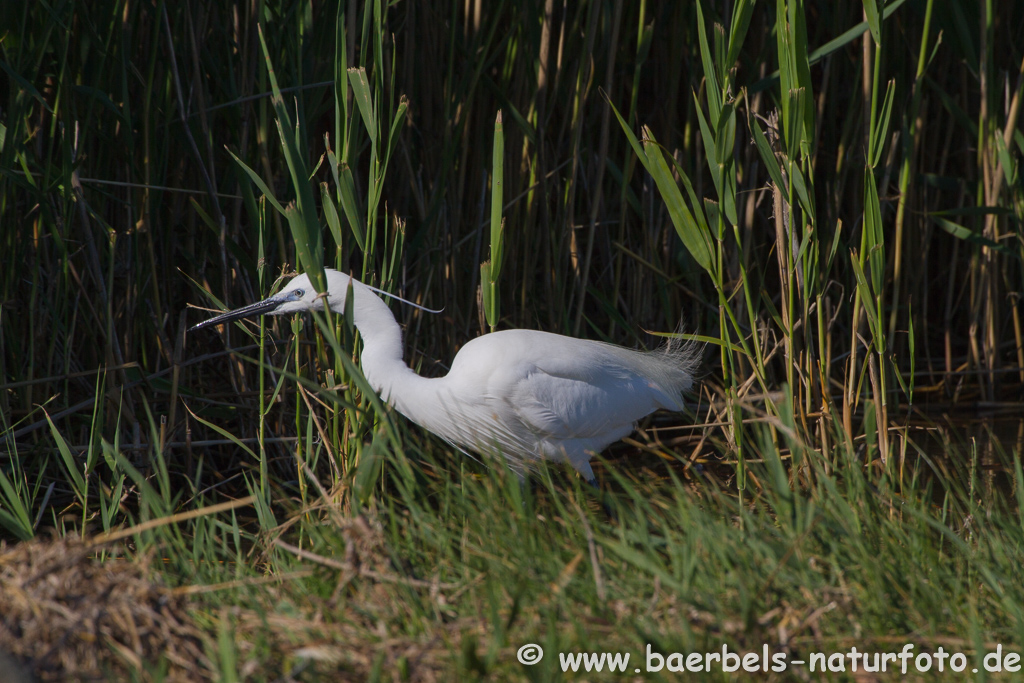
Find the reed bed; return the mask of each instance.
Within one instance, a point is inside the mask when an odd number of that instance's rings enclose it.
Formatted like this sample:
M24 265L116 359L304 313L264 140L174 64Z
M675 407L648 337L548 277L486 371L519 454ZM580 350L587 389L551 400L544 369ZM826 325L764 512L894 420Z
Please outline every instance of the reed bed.
M127 554L146 570L133 578L147 595L167 594L174 619L128 616L118 622L188 639L153 650L96 626L96 671L127 671L138 680L237 680L559 678L557 651L761 651L799 655L832 649L961 649L980 670L989 649L1021 649L1022 425L1001 439L966 438L965 420L1022 413L1024 376L1021 92L1024 86L1024 8L1015 3L910 0L847 2L455 2L154 3L65 1L0 5L0 351L0 527L5 585L21 585L35 565L17 559L48 533L96 550L75 560L80 577ZM212 309L246 304L270 293L295 268L319 277L327 265L443 313L393 307L406 331L406 357L421 374L438 375L465 341L494 329L526 327L650 348L677 329L704 346L704 367L688 415L656 417L596 463L602 492L589 491L560 468L542 468L525 487L502 468L470 459L398 418L369 391L358 369L360 339L345 316L321 315L185 334ZM49 676L8 623L3 649ZM549 654L534 668L515 660L521 644L540 643ZM188 672L158 652L197 652ZM85 643L67 635L68 658Z

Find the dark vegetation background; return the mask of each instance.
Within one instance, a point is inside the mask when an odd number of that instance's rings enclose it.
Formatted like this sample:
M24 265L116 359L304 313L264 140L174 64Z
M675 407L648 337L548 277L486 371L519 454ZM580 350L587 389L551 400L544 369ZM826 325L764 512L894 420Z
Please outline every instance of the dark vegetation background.
M255 26L262 21L281 88L297 88L285 97L306 123L301 132L311 167L324 151L323 134L334 129L335 23L339 9L347 13L349 63L381 71L390 97L407 96L409 105L385 179L379 246L368 259L371 278L388 274L398 292L446 311L415 322L413 348L429 361L444 360L481 329L476 298L480 262L486 258L491 141L496 110L505 110L506 263L501 283L505 326L538 328L634 343L639 329L669 330L683 314L688 329L713 334L718 327L718 302L672 231L663 206L606 107L602 91L635 128L646 124L692 178L698 196L713 195L693 105L703 83L693 3L394 3L387 11L382 65L360 43L361 3L98 3L57 2L46 6L7 2L3 11L2 236L6 267L2 276L4 411L14 422L37 420L40 401L52 412L94 396L96 367L107 367L108 390L173 366L187 304L205 303L191 278L232 306L254 300L259 221L251 184L227 152L231 149L285 198L291 197ZM909 1L886 22L880 61L883 80L895 79L894 117L879 177L890 277L903 269L899 300L889 302L902 332L915 323L919 371L973 370L984 363L988 344L999 367L1019 364L1020 231L1013 215L997 214L997 253L979 246L988 219L977 207L992 206L1010 214L1019 209L1020 181L987 198L985 184L998 162L993 137L1000 136L1019 86L1023 13L1017 3L999 3L988 17L976 3L940 3L935 9L917 119L908 120L926 3ZM864 41L858 38L811 65L816 117L811 159L821 238L828 245L838 220L844 223L828 295L834 307L849 307L854 281L842 255L859 241L865 138ZM777 288L772 205L746 120L774 108L774 7L760 3L732 73L740 120L735 142L745 274L768 299ZM807 41L812 51L863 20L860 2L807 4ZM271 210L265 219L264 258L272 270L297 264L286 223ZM144 395L158 414L169 412L167 391L152 383L134 384L123 396L124 409L137 420ZM360 271L364 257L352 239L334 246L326 229L328 265ZM909 155L910 177L901 243L893 241L899 162ZM360 191L365 193L367 142L358 130L347 155ZM208 391L210 366L189 365L180 386ZM179 361L213 350L208 334L186 337ZM406 225L397 268L386 270L397 217ZM932 214L941 212L967 229L958 237L943 231ZM905 334L891 342L901 367L907 368ZM710 2L705 9L709 26L729 7ZM909 126L918 128L913 150L904 150ZM184 414L166 428L180 439ZM728 278L739 277L736 264L726 264ZM330 180L323 165L312 180ZM1019 152L1019 132L1008 151Z

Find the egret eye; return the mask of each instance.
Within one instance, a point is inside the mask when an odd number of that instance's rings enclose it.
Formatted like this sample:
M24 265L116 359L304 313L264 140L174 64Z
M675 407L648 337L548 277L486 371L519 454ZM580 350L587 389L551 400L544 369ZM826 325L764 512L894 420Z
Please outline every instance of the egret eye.
M297 289L293 291L293 295L298 298L302 298L303 297L305 293L303 289Z

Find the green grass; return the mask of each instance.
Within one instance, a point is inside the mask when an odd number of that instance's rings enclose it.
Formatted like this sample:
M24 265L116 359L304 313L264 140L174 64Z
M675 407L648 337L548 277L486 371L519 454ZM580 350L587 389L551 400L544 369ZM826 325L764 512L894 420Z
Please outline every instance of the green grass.
M89 560L108 563L127 552L187 605L207 658L190 669L140 650L141 665L106 641L107 666L138 680L252 680L513 678L558 679L558 651L682 652L730 649L806 655L841 650L960 650L977 666L990 646L1021 647L1021 439L965 441L958 421L978 406L1019 412L1024 365L1020 101L1024 13L1014 2L673 3L489 3L267 3L234 7L65 0L36 11L12 2L0 10L0 533L12 543L50 535L87 538L140 524ZM708 345L693 414L649 423L633 445L614 448L598 471L603 491L592 492L558 468L544 469L527 482L467 458L389 412L369 390L358 369L360 342L348 319L335 315L186 335L206 314L187 306L237 306L266 295L295 267L317 276L326 265L444 312L438 316L395 306L407 333L407 360L423 374L441 374L461 344L489 330L521 326L647 347L680 326ZM515 650L532 641L549 653L535 668L518 664ZM24 642L0 644L23 658L38 655ZM926 418L944 411L958 419L933 425Z

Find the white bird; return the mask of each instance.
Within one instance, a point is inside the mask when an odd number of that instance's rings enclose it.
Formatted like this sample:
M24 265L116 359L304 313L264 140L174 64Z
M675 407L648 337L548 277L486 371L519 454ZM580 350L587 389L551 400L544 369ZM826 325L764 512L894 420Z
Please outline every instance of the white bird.
M579 339L540 331L518 329L493 332L471 340L457 353L446 376L435 378L420 377L403 362L402 330L388 306L370 287L338 271L326 269L327 293L319 296L306 273L293 278L278 294L256 303L223 314L194 326L192 330L263 314L277 315L323 310L325 303L332 311L344 314L350 284L353 292L353 322L364 340L360 363L367 381L383 400L413 422L458 447L504 457L511 469L521 476L539 459L570 463L588 483L595 482L589 458L634 431L636 421L660 409L682 411L683 393L689 390L699 358L693 345L669 344L658 351L642 352L603 342Z

